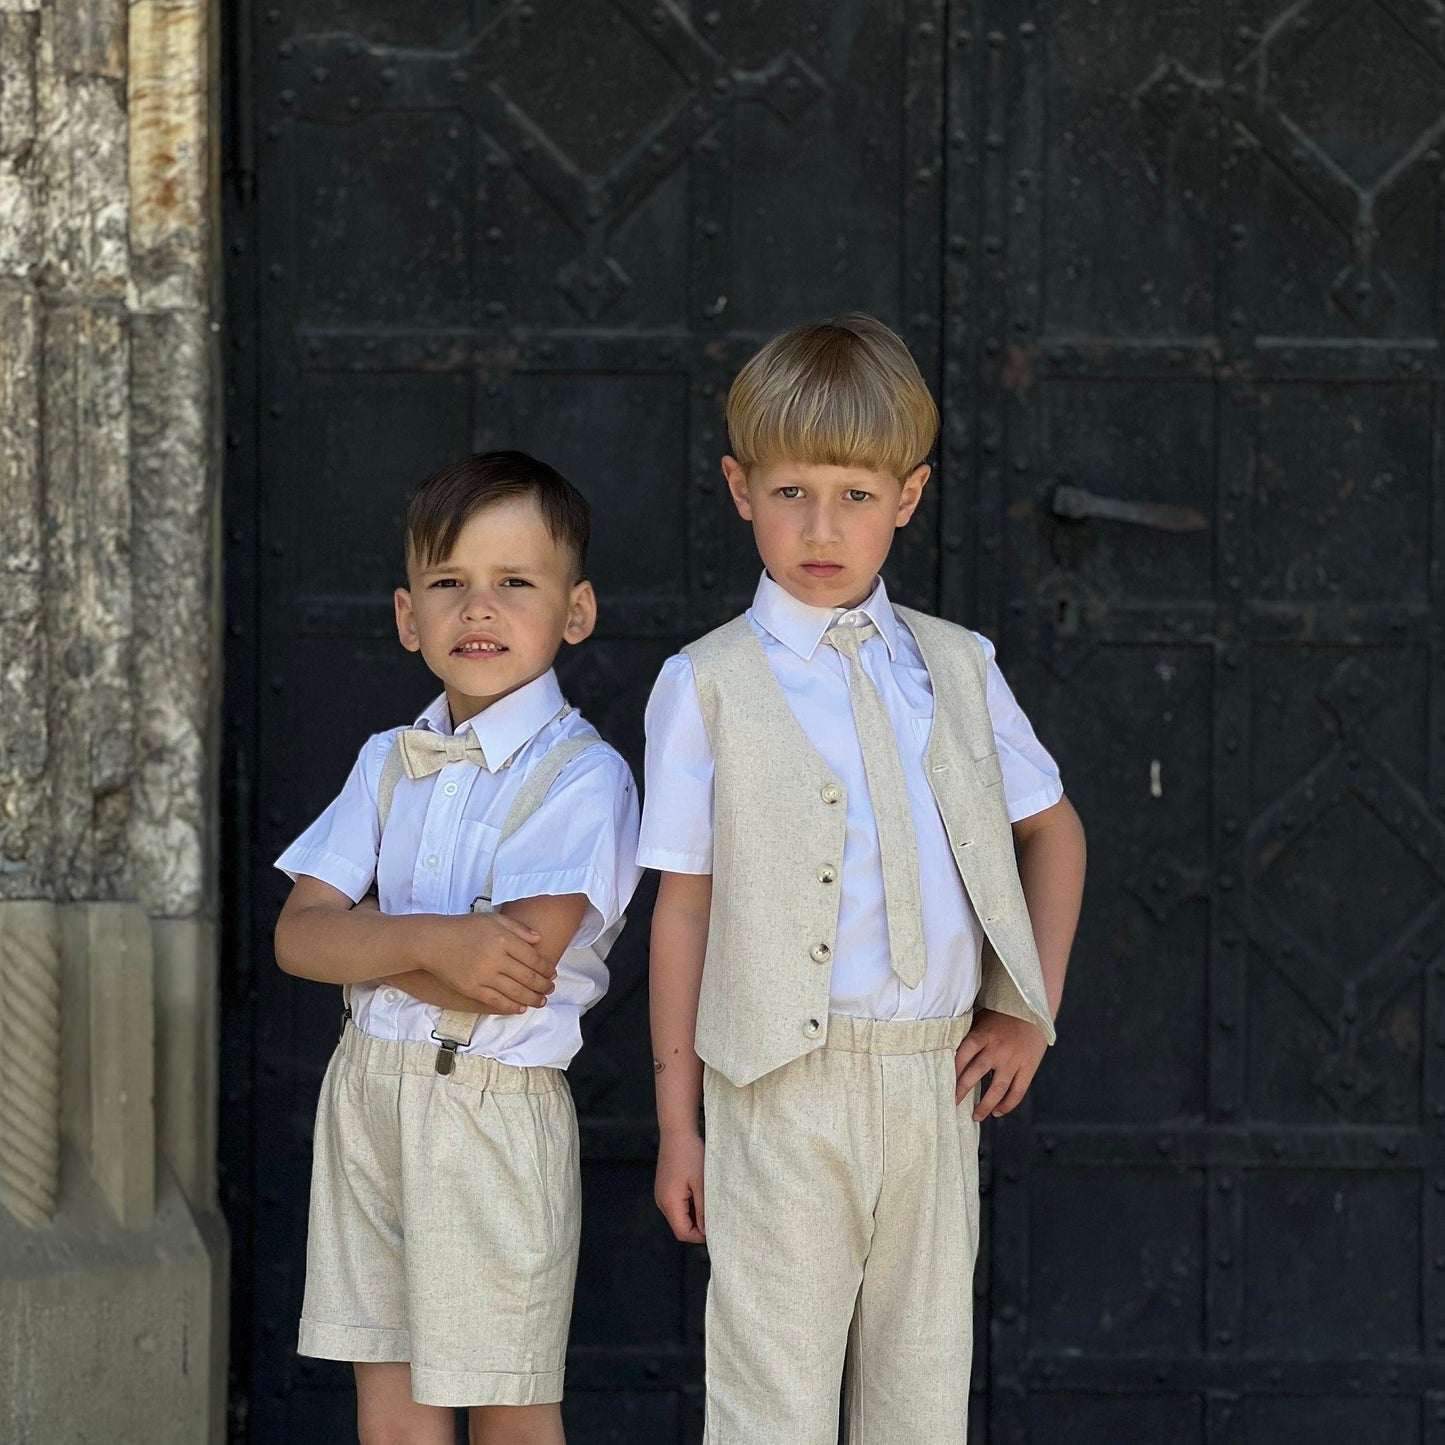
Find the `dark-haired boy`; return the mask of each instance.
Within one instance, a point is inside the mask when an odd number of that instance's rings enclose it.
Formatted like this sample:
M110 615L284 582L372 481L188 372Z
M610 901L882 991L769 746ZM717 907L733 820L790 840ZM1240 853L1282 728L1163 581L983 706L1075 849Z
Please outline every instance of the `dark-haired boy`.
M398 634L445 686L412 727L370 737L337 799L277 861L295 882L276 929L277 959L284 971L345 986L347 1022L323 1083L316 1130L300 1353L355 1362L361 1441L451 1445L454 1407L469 1407L473 1445L557 1445L563 1438L559 1405L578 1246L580 1208L577 1127L564 1071L580 1045L580 1017L607 989L606 956L636 884L637 797L627 764L564 701L551 665L562 643L579 644L593 631L597 604L584 572L590 521L586 501L553 469L520 452L494 452L448 465L421 484L407 509L406 585L394 593ZM353 908L376 883L381 910Z

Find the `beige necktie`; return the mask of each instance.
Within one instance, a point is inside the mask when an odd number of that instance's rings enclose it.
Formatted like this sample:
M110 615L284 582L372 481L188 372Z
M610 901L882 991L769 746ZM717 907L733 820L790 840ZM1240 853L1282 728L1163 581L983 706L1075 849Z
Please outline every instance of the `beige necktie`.
M890 952L894 971L907 987L918 988L926 966L918 860L911 807L895 734L885 702L860 662L860 645L878 632L871 622L858 626L840 625L829 628L822 640L848 659L851 701L879 840Z
M409 729L398 734L397 741L403 767L408 778L415 780L434 774L450 763L467 761L486 768L486 759L481 745L473 732L448 736L426 729Z

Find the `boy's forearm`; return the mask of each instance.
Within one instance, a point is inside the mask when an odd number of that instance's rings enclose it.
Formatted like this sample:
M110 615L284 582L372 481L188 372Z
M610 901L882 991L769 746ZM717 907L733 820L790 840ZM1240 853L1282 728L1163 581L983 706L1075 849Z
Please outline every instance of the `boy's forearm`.
M660 890L651 933L650 1007L659 1129L662 1133L697 1132L702 1090L702 1066L695 1049L696 1023L707 934L711 879L665 874Z
M1055 805L1048 823L1020 840L1018 850L1019 874L1034 933L1051 1015L1058 1016L1070 951L1079 918L1085 872L1086 848L1083 829L1076 813L1066 799Z
M414 969L379 977L378 982L400 989L419 1001L442 1009L471 1013L485 1012L477 1001L453 989L425 969Z
M541 935L537 949L547 964L555 965L574 937L588 906L586 895L547 895L510 901L502 905L499 912L532 928ZM400 989L424 1003L444 1009L470 1013L491 1013L474 999L457 991L424 967L388 975L382 981Z
M317 906L286 909L278 922L275 941L277 958L282 968L296 976L344 985L388 976L418 968L427 955L431 915L384 915L372 909L341 910Z

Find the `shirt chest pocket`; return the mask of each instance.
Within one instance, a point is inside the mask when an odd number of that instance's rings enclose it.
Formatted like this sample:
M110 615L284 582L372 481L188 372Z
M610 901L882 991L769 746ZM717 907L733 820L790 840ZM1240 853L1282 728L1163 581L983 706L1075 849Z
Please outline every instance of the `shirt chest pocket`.
M458 825L457 845L454 859L451 891L456 911L490 912L493 873L500 836L499 826L464 818Z

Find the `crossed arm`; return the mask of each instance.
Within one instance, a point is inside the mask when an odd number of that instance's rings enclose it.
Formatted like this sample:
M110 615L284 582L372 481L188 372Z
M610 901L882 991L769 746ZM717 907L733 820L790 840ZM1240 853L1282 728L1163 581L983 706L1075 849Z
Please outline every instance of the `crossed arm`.
M694 1039L712 891L711 876L663 873L653 918L650 978L651 1017L660 1141L654 1198L679 1240L705 1242L704 1146L699 1127L703 1068L695 1052ZM1083 828L1070 802L1065 799L1013 827L1021 881L1038 949L1051 1014L1057 1014L1081 902L1086 853ZM1043 1034L1028 1021L981 1009L955 1056L956 1104L990 1071L994 1079L973 1112L976 1120L1010 1112L1026 1094L1047 1047Z
M584 894L546 895L510 901L494 913L451 915L384 915L371 906L354 906L347 894L305 874L295 882L276 926L275 943L278 966L292 975L338 984L384 980L429 1004L476 1013L515 1015L543 1005L555 987L556 965L580 925L588 904Z

